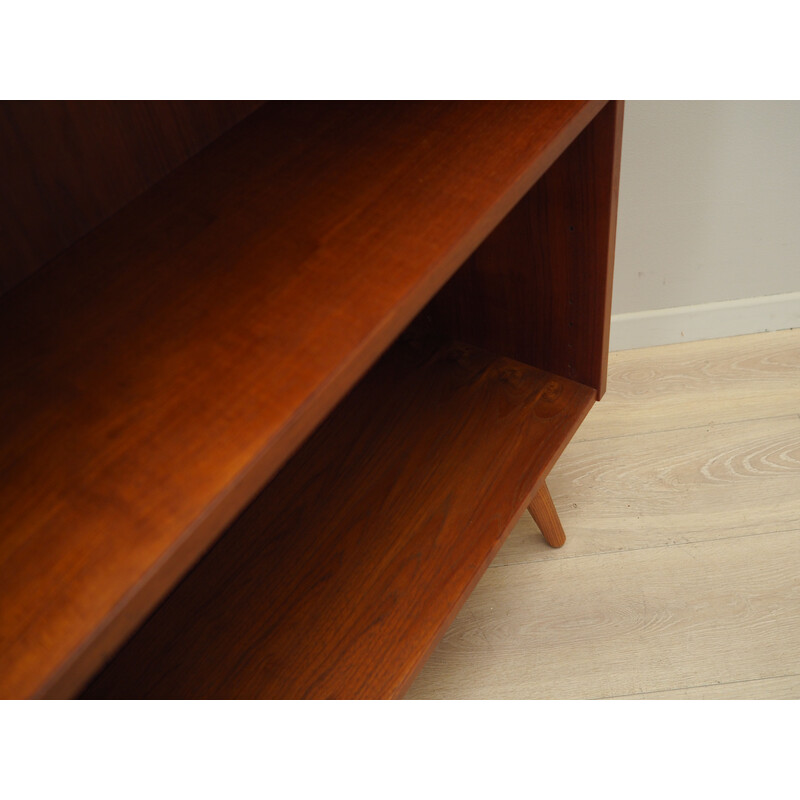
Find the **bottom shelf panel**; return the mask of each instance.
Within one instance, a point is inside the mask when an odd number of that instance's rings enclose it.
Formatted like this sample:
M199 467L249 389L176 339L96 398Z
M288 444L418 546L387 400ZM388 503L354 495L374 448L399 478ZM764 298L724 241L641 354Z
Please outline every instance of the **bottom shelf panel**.
M429 341L399 341L355 388L87 688L82 696L98 698L385 698L402 696L502 543L505 536L595 400L594 390L560 377L457 343L433 344Z

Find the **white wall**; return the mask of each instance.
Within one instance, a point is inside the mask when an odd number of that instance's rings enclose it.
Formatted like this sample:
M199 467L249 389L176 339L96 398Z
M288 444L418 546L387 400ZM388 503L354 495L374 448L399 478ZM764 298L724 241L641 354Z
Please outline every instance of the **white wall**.
M800 102L628 101L624 120L612 322L612 350L800 326Z

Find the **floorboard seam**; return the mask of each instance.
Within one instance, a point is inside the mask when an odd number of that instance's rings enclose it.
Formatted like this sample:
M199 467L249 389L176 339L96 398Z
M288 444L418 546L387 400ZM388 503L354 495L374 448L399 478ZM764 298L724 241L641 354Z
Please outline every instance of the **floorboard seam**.
M549 558L534 559L527 561L490 565L489 569L530 565L530 564L549 563L566 560L613 555L623 555L627 553L657 549L661 549L714 543L738 539L751 538L785 533L800 532L800 527L780 530L741 534L737 536L730 536L684 542L679 542L651 546L573 555L560 555Z
M707 423L682 427L658 429L627 434L621 434L614 436L591 438L583 439L573 438L570 444L589 443L594 442L609 441L620 439L626 439L663 433L685 431L713 427L718 428L723 426L746 423L798 418L800 420L800 414L791 413L773 416L716 422L712 421Z
M662 689L636 693L605 696L593 698L598 700L609 699L620 699L624 698L645 696L653 694L658 694L683 691L695 689L734 685L742 683L749 683L770 680L777 680L787 678L800 677L800 673L793 673L784 675L770 676L732 681L727 681L679 687L671 689Z

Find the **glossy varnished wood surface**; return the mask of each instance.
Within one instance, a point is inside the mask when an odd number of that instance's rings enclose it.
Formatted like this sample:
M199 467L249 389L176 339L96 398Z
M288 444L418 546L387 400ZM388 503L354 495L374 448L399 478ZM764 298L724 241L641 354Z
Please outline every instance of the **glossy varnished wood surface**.
M258 107L257 101L0 101L0 288L0 294L26 277Z
M258 491L415 314L600 109L602 102L537 103L267 104L0 299L0 502L4 511L0 540L0 696L59 696L73 693L123 640Z
M607 104L543 177L487 238L432 303L430 310L438 325L460 339L595 387L600 398L605 390L622 129L623 103L618 101Z
M457 343L432 351L418 343L400 342L365 378L89 687L86 697L180 697L375 698L400 696L499 547L508 530L594 400L593 389Z

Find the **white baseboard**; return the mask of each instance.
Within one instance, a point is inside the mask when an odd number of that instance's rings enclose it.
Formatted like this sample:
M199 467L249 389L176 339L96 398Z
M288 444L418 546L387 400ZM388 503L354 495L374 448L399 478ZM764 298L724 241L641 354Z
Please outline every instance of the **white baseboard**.
M610 350L617 351L667 344L717 338L800 327L800 291L782 294L646 311L611 315Z

